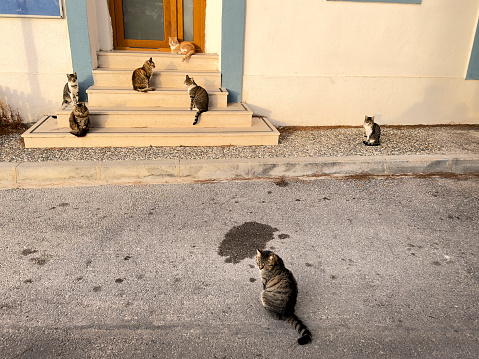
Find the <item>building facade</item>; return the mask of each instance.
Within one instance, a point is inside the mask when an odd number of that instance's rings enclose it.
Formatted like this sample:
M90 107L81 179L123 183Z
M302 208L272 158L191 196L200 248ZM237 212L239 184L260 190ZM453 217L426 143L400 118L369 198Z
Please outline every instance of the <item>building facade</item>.
M477 35L479 0L164 0L160 19L155 14L154 19L163 25L161 34L149 34L141 31L141 28L151 26L151 9L148 6L158 6L158 0L60 0L62 17L18 16L10 14L0 17L0 29L4 40L0 44L0 99L19 111L26 123L54 113L61 103L67 73L78 72L82 100L87 100L85 91L93 82L92 72L97 66L97 51L128 51L141 48L165 49L168 35L194 40L200 51L219 54L223 87L227 88L230 102L245 102L255 113L267 117L273 124L295 126L361 125L364 115L375 115L380 124L416 125L417 124L479 123L479 35ZM143 7L150 18L129 22L127 12ZM133 43L127 37L134 37Z

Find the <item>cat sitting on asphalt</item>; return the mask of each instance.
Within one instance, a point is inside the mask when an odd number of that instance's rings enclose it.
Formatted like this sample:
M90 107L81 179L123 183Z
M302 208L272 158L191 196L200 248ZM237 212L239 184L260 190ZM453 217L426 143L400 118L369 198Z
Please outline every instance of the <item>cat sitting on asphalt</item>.
M291 324L301 336L298 340L299 345L309 344L312 340L312 336L309 330L295 314L295 306L298 292L296 280L293 275L285 266L282 259L273 252L265 250L257 250L257 255L256 260L260 273L263 286L263 290L261 294L261 301L264 307L273 318L277 319L281 319Z

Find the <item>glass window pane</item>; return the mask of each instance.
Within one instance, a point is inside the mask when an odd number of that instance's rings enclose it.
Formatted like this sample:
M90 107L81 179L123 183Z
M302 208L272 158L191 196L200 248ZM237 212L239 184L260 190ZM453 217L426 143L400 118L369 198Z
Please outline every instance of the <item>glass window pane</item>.
M194 39L193 22L193 0L183 0L183 22L184 40L187 41L193 41Z
M123 6L123 11L124 31L125 39L146 40L154 40L163 41L165 40L164 29L164 24L163 1L141 0L122 0Z

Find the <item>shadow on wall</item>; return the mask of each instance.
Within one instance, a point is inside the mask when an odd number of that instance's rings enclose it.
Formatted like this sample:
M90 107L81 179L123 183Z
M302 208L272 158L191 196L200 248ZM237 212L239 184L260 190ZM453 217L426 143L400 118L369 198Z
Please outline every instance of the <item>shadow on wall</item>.
M14 90L0 86L0 97L5 103L18 110L23 121L27 123L36 122L41 116L53 114L60 106L60 101L56 103L50 100L43 100L33 93L26 94L26 92Z
M408 125L427 124L435 123L433 124L469 124L478 122L479 118L473 114L479 112L479 107L475 109L471 109L468 104L474 101L464 101L461 96L451 89L457 90L457 87L439 86L428 86L424 92L424 97L422 101L418 102L413 105L403 113L395 118L390 119L386 122L393 125L398 124ZM475 99L479 97L479 85L476 89ZM449 108L451 103L456 103L452 112ZM462 94L467 94L466 89Z
M40 85L40 80L42 73L39 67L39 59L37 50L34 39L35 39L31 21L22 21L22 39L24 47L24 53L19 55L24 57L27 62L27 68L17 74L11 72L12 84L18 84L18 88L4 86L0 86L0 98L7 104L18 111L23 121L29 123L39 120L42 116L52 114L60 107L62 96L63 87L54 91L48 91L48 95L44 94ZM45 99L50 96L54 92L58 92L58 102ZM42 88L48 88L48 86L56 86L56 81L51 81Z
M39 74L38 63L38 57L37 50L35 44L33 31L31 22L22 21L22 25L23 37L25 53L27 59L28 65L28 69L30 74ZM40 99L42 96L41 90L37 76L29 76L29 80L30 88L32 92L37 94ZM19 5L22 6L27 6L25 5Z
M273 121L275 120L270 118L272 111L268 109L267 109L247 103L248 107L252 110L253 114L253 116L261 116L266 118L272 122L274 126L283 126L277 121Z

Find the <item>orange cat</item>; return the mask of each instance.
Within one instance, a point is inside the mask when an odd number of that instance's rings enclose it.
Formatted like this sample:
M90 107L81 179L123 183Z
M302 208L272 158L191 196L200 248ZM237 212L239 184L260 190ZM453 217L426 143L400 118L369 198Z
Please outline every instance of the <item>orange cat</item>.
M175 53L186 54L182 61L184 61L188 59L192 55L196 53L194 52L196 52L194 43L189 41L184 41L180 43L177 38L178 37L169 37L169 43L171 50L172 53Z

